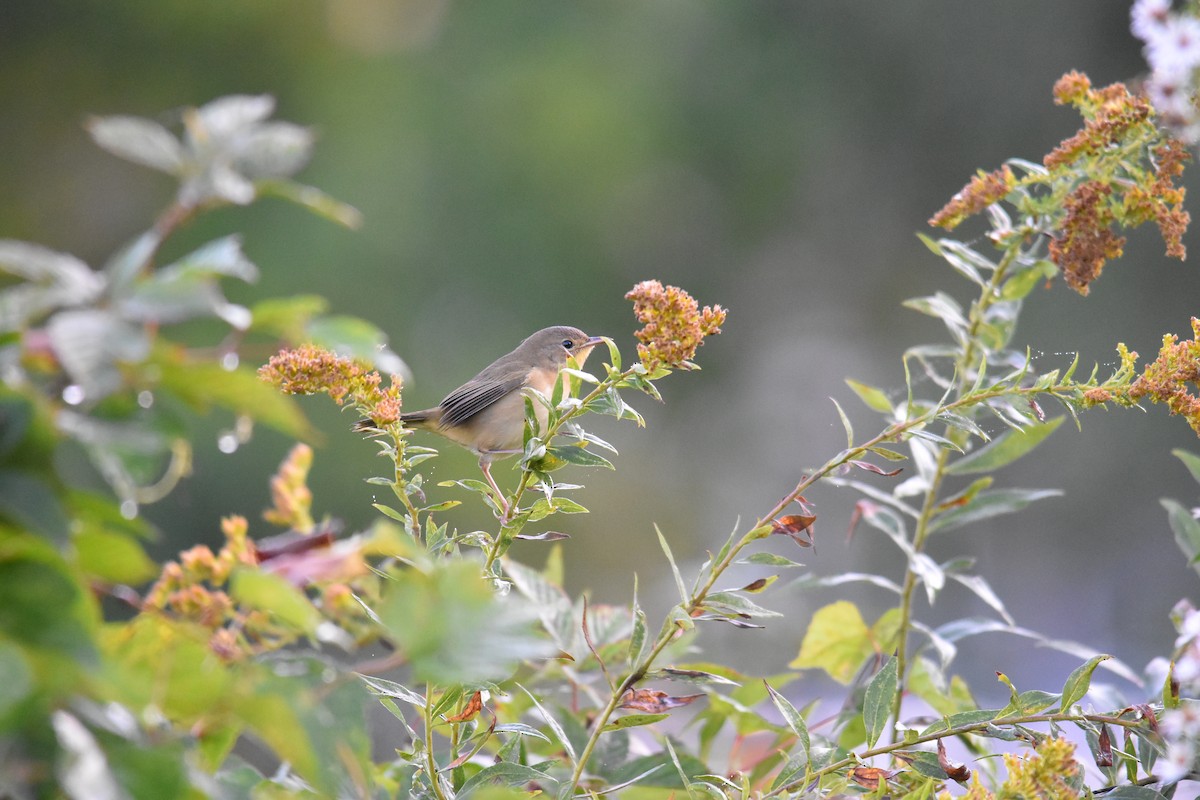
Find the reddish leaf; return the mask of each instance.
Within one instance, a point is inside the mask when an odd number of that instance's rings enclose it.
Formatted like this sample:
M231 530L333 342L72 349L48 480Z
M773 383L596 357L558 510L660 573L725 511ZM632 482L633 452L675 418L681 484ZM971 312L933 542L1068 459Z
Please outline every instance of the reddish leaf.
M961 784L965 783L971 776L971 770L961 763L952 761L947 756L944 743L942 739L938 739L937 746L938 762L949 778Z
M304 587L312 583L331 581L347 581L366 573L368 569L360 548L360 542L353 540L344 540L329 546L314 548L304 548L297 552L291 552L275 556L264 562L263 571L279 575L295 586Z
M813 534L812 527L816 519L816 515L806 514L786 515L772 521L772 534L784 535L788 536L799 545L803 547L811 547L813 543Z
M857 460L851 460L849 463L865 471L871 472L886 477L893 477L899 474L903 468L899 468L889 471L885 471L880 467L869 462Z
M483 709L482 700L482 693L479 691L475 691L464 708L459 714L445 717L446 721L452 723L459 723L467 721L476 716Z
M1101 723L1096 758L1096 763L1098 767L1112 767L1114 762L1110 733L1107 724Z
M860 766L851 770L849 777L856 783L871 791L875 791L879 788L881 783L884 783L896 773L895 771L872 767Z
M620 708L624 708L652 714L663 713L671 709L687 705L704 696L703 694L697 694L685 696L671 696L662 691L646 689L628 690L621 698Z
M1039 422L1045 422L1046 418L1045 412L1035 400L1031 399L1030 398L1029 403L1031 409L1034 413Z
M341 522L331 521L323 524L311 533L302 533L294 530L266 538L252 543L255 555L260 564L282 556L300 554L318 548L329 547L333 544L334 538L341 528Z

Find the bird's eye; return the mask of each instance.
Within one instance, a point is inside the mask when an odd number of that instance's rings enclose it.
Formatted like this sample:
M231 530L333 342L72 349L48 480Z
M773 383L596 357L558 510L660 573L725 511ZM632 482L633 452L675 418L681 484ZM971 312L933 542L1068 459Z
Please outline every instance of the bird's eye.
M574 347L574 342L569 339L564 339L561 344L565 349L569 350Z

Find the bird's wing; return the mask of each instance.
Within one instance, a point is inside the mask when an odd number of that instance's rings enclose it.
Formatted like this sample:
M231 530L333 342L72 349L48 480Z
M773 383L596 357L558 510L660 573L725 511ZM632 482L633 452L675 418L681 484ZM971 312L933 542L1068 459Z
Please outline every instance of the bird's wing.
M455 427L464 424L477 414L512 392L520 390L526 382L527 376L524 372L495 375L489 375L485 372L449 394L440 404L442 411L440 422L441 427Z

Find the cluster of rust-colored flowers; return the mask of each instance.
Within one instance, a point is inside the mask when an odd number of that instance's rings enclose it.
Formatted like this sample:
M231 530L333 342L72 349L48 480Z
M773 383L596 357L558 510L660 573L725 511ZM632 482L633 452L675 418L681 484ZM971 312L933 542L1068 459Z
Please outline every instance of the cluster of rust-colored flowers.
M224 661L235 661L254 654L283 647L295 641L302 633L265 610L243 607L227 592L237 570L260 570L277 575L298 588L319 588L320 607L351 629L363 611L353 599L353 592L347 583L366 572L361 548L354 541L335 542L329 530L321 531L311 517L311 492L305 483L313 455L308 445L296 444L271 480L272 507L262 514L265 520L290 529L285 533L256 542L248 536L249 523L243 516L230 516L220 521L225 543L216 554L207 545L198 545L182 553L178 561L168 562L141 604L143 613L156 613L200 626L208 632L210 649Z
M259 376L288 394L306 394L327 393L339 406L349 400L361 411L378 425L392 424L399 419L401 408L401 379L396 375L391 376L389 385L384 389L380 375L358 360L342 357L314 345L304 345L291 350L284 350L272 357L258 372Z
M1135 401L1145 397L1156 403L1165 403L1171 412L1185 417L1195 432L1200 436L1200 319L1193 317L1191 321L1194 339L1181 341L1173 334L1164 335L1161 349L1155 361L1147 365L1140 376L1129 387L1129 397Z
M1191 219L1182 206L1185 191L1175 183L1190 155L1184 145L1158 128L1154 109L1145 98L1131 93L1123 83L1095 89L1086 75L1073 71L1063 76L1054 87L1055 102L1076 107L1084 118L1083 128L1057 145L1043 160L1046 174L1031 172L1018 180L1007 166L990 173L980 173L929 220L931 225L950 229L993 204L1006 199L1025 217L1047 214L1047 202L1056 203L1060 210L1053 220L1050 259L1060 268L1068 285L1081 294L1087 294L1090 283L1098 277L1106 261L1121 256L1126 239L1114 230L1155 221L1170 257L1184 259L1186 252L1181 240ZM1013 190L1041 187L1042 191L1012 194Z
M685 291L675 286L664 287L658 280L648 280L638 284L624 296L634 302L634 313L644 327L635 333L640 361L650 373L662 367L692 368L691 360L706 336L720 334L727 311L718 305L700 308L696 300Z
M182 553L178 561L165 563L159 578L144 599L142 605L143 613L163 613L175 618L189 621L209 630L209 647L224 660L235 660L244 654L246 649L243 637L249 632L269 630L270 616L261 611L239 612L229 595L224 591L235 568L240 565L251 566L258 563L254 548L247 535L248 523L244 517L234 516L222 520L221 527L226 539L225 545L215 555L207 545L198 545Z
M981 212L991 205L1004 199L1016 185L1016 178L1008 164L990 173L980 172L941 209L928 221L929 225L952 230L968 218Z

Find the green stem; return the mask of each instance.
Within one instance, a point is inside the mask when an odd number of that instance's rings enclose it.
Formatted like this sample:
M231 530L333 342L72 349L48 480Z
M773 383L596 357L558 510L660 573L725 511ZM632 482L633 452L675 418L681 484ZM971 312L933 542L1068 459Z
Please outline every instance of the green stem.
M440 800L447 800L440 784L440 777L433 751L433 729L434 725L433 712L434 703L433 688L432 683L427 683L425 692L424 723L426 769L433 793Z
M971 307L963 350L956 360L955 400L963 399L971 383L971 369L984 369L982 364L976 365L977 351L987 352L987 348L979 341L979 333L987 310L996 299L1008 269L1020 253L1020 244L1009 246L993 271L991 278ZM893 700L890 731L900 722L902 701L910 664L908 656L908 641L913 615L913 596L919 579L911 564L907 563L900 600L900 620L896 654L899 690ZM914 553L923 553L930 529L930 524L940 501L940 493L949 459L949 450L942 449L938 453L934 471L924 497L914 533L912 545ZM954 440L961 433L948 427L948 437Z
M1102 723L1136 730L1144 727L1142 722L1107 715L1089 714L1049 713L1002 718L970 723L921 735L902 741L879 746L859 753L855 753L812 772L797 780L778 787L764 795L762 800L767 800L810 784L824 776L859 763L864 759L908 749L917 744L978 732L994 725L1021 725L1052 722L1089 722Z
M940 405L908 420L890 425L874 437L833 457L812 473L803 477L795 487L782 498L747 531L713 567L707 580L691 594L687 602L677 606L688 617L702 605L709 592L721 576L734 562L742 550L752 542L762 538L761 529L819 480L879 445L898 440L911 430L922 427L935 419L938 414L977 404L997 397L1051 394L1067 398L1074 397L1076 390L1074 384L1058 384L1041 389L1015 387L987 389L965 395L944 405ZM607 703L594 720L588 740L578 758L570 783L571 791L575 789L606 725L619 706L621 697L642 679L675 636L678 629L664 626L649 653L635 669L620 682Z
M525 525L521 521L517 529L506 536L505 529L513 526L517 519L520 503L532 482L533 473L526 467L522 472L517 488L509 498L507 511L500 517L501 529L493 540L486 556L483 571L485 575L489 575L496 560L504 555L511 540ZM558 417L543 434L543 439L547 446L565 423L586 412L589 403L611 388L617 385L635 373L633 367L623 372L608 376L597 384L593 390L580 399L580 404Z

